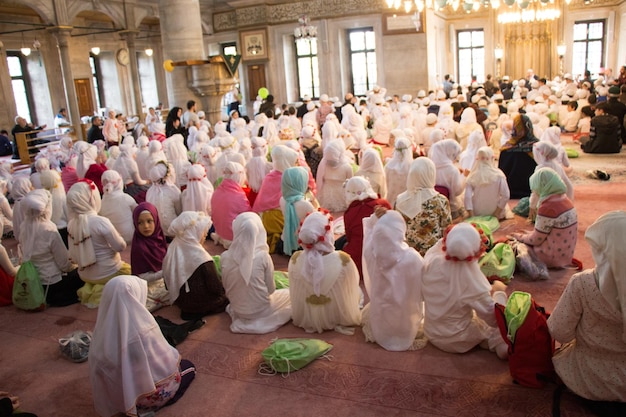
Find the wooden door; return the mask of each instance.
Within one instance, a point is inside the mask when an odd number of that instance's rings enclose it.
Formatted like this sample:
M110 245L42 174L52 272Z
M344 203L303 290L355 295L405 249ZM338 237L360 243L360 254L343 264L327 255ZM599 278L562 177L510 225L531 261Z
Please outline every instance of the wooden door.
M247 66L248 84L248 102L253 103L256 99L257 94L258 90L262 87L267 87L266 83L265 68L265 64L252 64Z
M89 78L82 79L74 79L75 89L78 102L79 113L81 117L86 116L90 116L94 115L94 103L91 83Z

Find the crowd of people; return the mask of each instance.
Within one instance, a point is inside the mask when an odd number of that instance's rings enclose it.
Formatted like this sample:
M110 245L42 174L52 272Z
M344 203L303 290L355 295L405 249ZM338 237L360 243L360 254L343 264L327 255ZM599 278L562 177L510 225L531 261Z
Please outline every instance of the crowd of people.
M506 360L509 352L495 322L494 303L507 304L506 285L488 281L478 264L486 249L485 231L465 219L484 215L504 222L513 216L508 200L528 197L533 230L516 232L507 238L549 271L538 278L550 279L550 269L567 267L573 260L578 227L573 188L567 176L572 169L559 137L573 125L570 113L590 107L596 112L589 123L575 123L584 152L617 152L621 150L626 89L603 82L570 88L571 78L566 74L563 82L534 79L458 88L448 76L446 89L388 98L385 89L377 86L361 99L347 93L343 102L323 94L316 103L306 96L300 106L277 106L270 94L258 104L258 112L249 121L233 107L227 119L211 125L190 99L186 110L173 106L163 123L152 107L134 136L121 131L115 110L104 123L96 116L87 141L74 142L69 137L39 152L31 176L12 176L10 164L0 166L0 218L5 236L13 234L21 249L21 261L32 261L40 275L49 307L79 303L99 310L90 355L90 379L99 396L94 401L99 415L147 413L178 400L196 372L165 339L151 313L166 305L176 305L184 321L224 312L230 316L232 333L269 334L289 321L309 333L332 330L349 335L360 325L367 340L392 351L421 349L427 341L445 352L462 353L479 346ZM563 346L554 359L557 373L571 390L589 400L626 402L626 282L621 265L626 212L604 214L584 235L591 246L597 267L573 277L549 321L551 333ZM0 290L9 289L17 268L0 245ZM271 255L289 256L286 284L283 271L275 271ZM206 238L225 248L220 258L211 255L204 244ZM130 264L120 255L130 245ZM1 293L0 302L10 305L10 295ZM609 116L616 125L609 130L604 121ZM611 113L623 106L621 116Z

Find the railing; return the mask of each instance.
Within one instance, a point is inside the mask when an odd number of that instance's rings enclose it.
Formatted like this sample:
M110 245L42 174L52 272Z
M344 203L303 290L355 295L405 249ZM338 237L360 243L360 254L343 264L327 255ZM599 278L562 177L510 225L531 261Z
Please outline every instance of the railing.
M28 132L16 133L16 139L20 163L24 165L30 164L35 155L43 148L47 147L51 144L59 142L62 138L69 135L75 142L77 139L75 133L71 128L63 128L67 133L60 133L58 129L35 130Z

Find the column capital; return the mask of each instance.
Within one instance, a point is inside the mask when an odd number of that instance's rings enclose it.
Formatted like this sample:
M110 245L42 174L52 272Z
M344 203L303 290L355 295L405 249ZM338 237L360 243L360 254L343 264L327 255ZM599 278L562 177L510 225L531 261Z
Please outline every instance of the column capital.
M46 30L54 35L57 40L58 45L63 47L67 47L73 26L53 26L55 27L50 27L46 29Z

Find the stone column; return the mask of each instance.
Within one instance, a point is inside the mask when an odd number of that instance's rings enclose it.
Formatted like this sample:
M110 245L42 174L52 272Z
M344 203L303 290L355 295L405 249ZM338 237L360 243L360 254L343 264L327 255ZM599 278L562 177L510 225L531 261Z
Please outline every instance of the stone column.
M126 31L121 33L121 37L125 39L127 47L129 51L130 72L132 84L132 91L134 106L134 114L139 116L140 120L144 120L143 111L141 89L139 75L137 56L135 42L136 36L138 32L134 31Z
M201 60L206 59L203 47L202 27L199 0L159 0L160 26L164 60L180 61L191 60ZM194 94L188 87L187 71L186 67L175 67L172 72L166 72L166 81L168 96L169 108L176 106L185 108L186 102L194 98Z
M77 137L80 140L86 140L82 136L82 132L80 122L80 116L71 65L69 46L69 40L72 26L57 26L49 29L53 33L57 40L57 44L59 51L60 61L65 89L64 87L70 121Z

